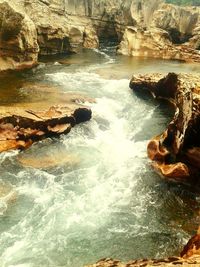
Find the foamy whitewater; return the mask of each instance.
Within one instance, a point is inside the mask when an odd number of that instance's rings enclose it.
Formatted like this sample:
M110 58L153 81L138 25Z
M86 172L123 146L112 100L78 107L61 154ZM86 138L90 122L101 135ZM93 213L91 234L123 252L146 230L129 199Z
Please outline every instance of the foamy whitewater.
M185 221L194 220L197 216L190 206L190 201L196 201L195 197L183 186L168 183L160 178L152 169L146 155L146 148L148 140L153 136L164 130L172 115L166 105L161 105L153 100L144 100L136 96L129 88L129 75L135 71L132 62L127 76L123 70L127 68L127 60L99 50L94 50L82 55L71 56L72 63L63 66L56 60L51 64L42 65L32 73L31 79L43 81L58 86L65 92L75 92L82 93L94 98L96 102L90 105L94 116L91 121L74 127L69 135L64 135L59 139L50 139L36 144L28 150L21 153L17 152L4 153L0 155L1 182L12 188L11 193L15 195L14 199L0 199L0 267L79 267L106 257L111 257L123 260L129 260L134 258L163 257L178 253L190 234ZM187 68L180 63L168 62L163 66L161 61L144 62L136 63L135 72L151 68L157 69L161 68L165 70ZM46 155L54 159L58 157L58 163L52 167L32 167L24 166L20 163L19 158L41 158L41 163Z

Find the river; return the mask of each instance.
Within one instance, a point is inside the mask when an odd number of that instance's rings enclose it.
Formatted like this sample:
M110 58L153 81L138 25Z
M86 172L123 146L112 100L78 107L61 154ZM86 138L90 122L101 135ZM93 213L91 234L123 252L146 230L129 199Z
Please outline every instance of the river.
M149 139L163 131L174 114L168 105L159 103L152 99L141 99L129 89L129 81L133 73L160 72L199 72L200 66L171 61L132 58L115 55L113 45L96 50L83 50L80 54L58 57L42 58L39 66L33 70L1 77L0 96L2 105L16 105L23 102L38 103L56 98L57 91L80 93L96 99L96 103L89 103L93 112L92 120L74 127L69 134L56 139L48 139L33 145L30 149L23 152L15 151L0 154L0 185L12 188L11 192L15 197L9 204L4 197L0 198L0 267L79 267L106 257L110 257L125 260L151 257L156 258L177 255L200 221L199 212L200 199L189 186L166 181L154 172L146 155L146 147ZM28 89L31 85L37 87L38 84L57 88L47 92ZM32 166L26 163L32 162Z

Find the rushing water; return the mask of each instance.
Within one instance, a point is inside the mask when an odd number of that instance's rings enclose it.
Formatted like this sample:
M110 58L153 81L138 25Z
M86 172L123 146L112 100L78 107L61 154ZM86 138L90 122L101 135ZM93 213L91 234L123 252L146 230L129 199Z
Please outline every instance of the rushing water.
M78 267L94 262L103 257L111 257L123 260L129 260L134 258L161 257L178 254L183 245L193 232L194 226L199 224L199 198L185 185L169 183L155 174L146 156L146 146L149 139L164 130L172 115L168 106L149 99L144 100L136 96L129 88L129 79L133 73L178 71L191 72L198 72L200 68L196 65L187 65L182 63L147 59L142 60L114 55L112 47L100 50L84 51L81 54L45 60L33 71L1 78L0 95L2 105L31 102L33 104L56 99L58 91L81 93L96 99L96 103L90 104L93 112L93 119L72 129L71 133L58 139L49 139L34 145L25 152L7 152L0 155L1 186L11 187L12 202L5 197L0 198L0 267ZM47 92L30 89L30 84L37 86L42 84L56 89ZM32 162L31 168L28 163Z

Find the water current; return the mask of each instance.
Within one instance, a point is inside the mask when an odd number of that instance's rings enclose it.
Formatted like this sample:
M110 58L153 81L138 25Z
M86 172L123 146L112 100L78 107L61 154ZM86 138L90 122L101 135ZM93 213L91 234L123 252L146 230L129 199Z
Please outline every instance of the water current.
M13 151L0 154L0 192L8 189L8 194L0 198L0 267L79 267L106 257L111 257L123 260L152 257L157 258L178 254L200 221L198 208L200 200L189 186L166 181L154 172L146 155L147 142L153 136L163 131L174 114L167 104L157 102L151 98L143 99L138 97L129 88L129 81L133 73L160 72L199 72L199 65L181 63L176 61L168 61L132 58L114 55L114 47L108 46L98 50L85 50L78 54L59 57L43 58L39 66L33 70L0 78L0 97L1 105L14 105L28 103L37 104L43 101L50 101L57 97L58 91L65 93L71 92L83 94L96 99L95 103L89 103L93 112L92 120L74 127L70 133L58 139L50 139L37 143L24 152ZM47 88L57 88L46 92L30 89L39 84Z

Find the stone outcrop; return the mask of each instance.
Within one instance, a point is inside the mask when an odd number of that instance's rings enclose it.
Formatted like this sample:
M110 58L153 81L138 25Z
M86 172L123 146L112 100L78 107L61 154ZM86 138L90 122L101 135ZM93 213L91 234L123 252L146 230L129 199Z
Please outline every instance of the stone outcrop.
M112 0L107 1L97 0L80 0L82 1L73 0L67 1L59 0L0 0L0 12L1 16L0 23L0 70L21 69L34 66L37 62L38 55L49 55L61 53L65 53L78 52L80 48L84 47L89 48L98 48L100 38L117 38L121 39L126 25L132 25L132 20L130 10L131 0L124 1L120 0L116 1Z
M155 27L145 29L131 26L126 28L123 39L119 46L118 53L131 56L142 57L146 57L166 59L170 60L171 59L179 60L189 62L200 62L200 55L199 51L194 49L190 47L186 44L180 45L174 45L171 40L170 36L168 32L162 29L158 28L153 28Z
M5 151L12 149L24 149L28 147L37 141L48 137L57 136L64 133L68 133L74 125L90 120L92 113L90 109L85 106L76 103L80 97L75 95L68 95L64 94L62 97L62 102L59 103L59 105L50 105L47 103L39 103L39 105L34 105L31 103L26 103L22 105L10 106L0 107L0 152ZM85 97L82 97L82 103Z
M35 26L33 22L29 18L29 17L13 8L6 2L2 2L4 3L0 3L0 72L9 69L20 69L29 68L37 64L38 53L39 49L37 41L37 34Z
M185 8L163 3L163 0L125 0L48 0L0 0L0 12L1 16L0 23L0 70L17 69L21 69L34 66L37 62L38 55L49 55L60 53L65 53L78 52L82 47L91 48L98 48L100 38L115 38L120 42L118 53L134 56L143 56L171 59L179 59L189 61L199 61L199 55L198 51L200 44L200 29L199 25L200 17L200 8Z
M199 62L200 55L198 50L200 46L200 32L199 28L200 22L200 7L181 7L169 4L165 4L163 0L158 1L138 0L132 0L131 11L132 17L135 22L134 25L129 25L126 29L122 40L117 52L125 55L169 59L175 59L193 62Z
M155 98L165 98L174 104L176 108L175 115L165 132L151 140L148 145L148 155L151 160L153 160L155 168L159 170L163 175L178 180L187 179L199 179L200 173L200 162L199 158L200 148L200 92L199 87L200 89L199 75L170 73L164 77L160 74L154 74L133 76L129 86L136 92L150 92Z

